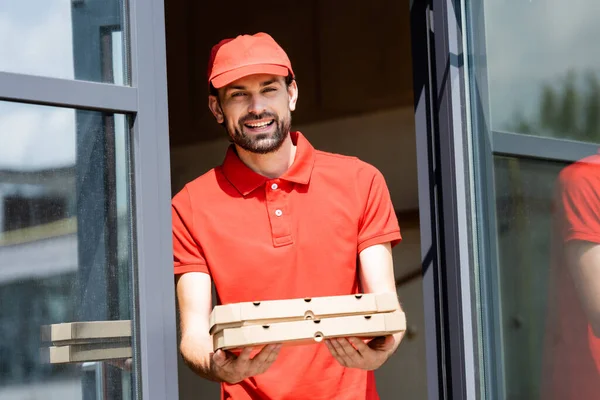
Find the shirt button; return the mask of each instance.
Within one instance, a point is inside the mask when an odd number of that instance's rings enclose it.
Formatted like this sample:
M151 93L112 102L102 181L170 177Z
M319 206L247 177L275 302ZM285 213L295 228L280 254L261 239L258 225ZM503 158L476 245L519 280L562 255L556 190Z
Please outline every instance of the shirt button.
M274 183L271 185L271 189L274 190L278 189L278 185L275 183Z
M279 217L282 216L283 213L282 210L278 209L275 211L275 215Z

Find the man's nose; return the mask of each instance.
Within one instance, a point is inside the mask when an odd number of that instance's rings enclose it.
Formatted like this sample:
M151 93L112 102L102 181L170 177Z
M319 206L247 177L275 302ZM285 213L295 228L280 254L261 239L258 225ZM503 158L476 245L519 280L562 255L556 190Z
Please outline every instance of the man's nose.
M261 96L260 96L255 95L251 96L250 101L248 108L248 112L256 115L260 115L262 113L266 110L266 105L263 97Z

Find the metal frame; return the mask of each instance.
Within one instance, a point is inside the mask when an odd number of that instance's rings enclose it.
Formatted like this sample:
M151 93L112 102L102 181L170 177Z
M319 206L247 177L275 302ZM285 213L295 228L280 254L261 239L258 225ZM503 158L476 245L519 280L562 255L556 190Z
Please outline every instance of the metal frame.
M164 0L129 0L129 6L124 7L131 27L123 33L130 43L132 88L107 84L0 72L0 100L41 105L128 114L132 125L132 185L135 214L132 226L135 239L136 258L134 276L135 320L139 340L133 344L139 360L136 384L138 396L146 400L178 399L178 393L175 297L172 270L171 216L170 211L170 181L164 9Z
M170 206L171 195L168 126L164 0L131 0L130 18L131 34L132 85L138 88L138 114L133 124L133 143L137 231L138 281L139 318L137 322L140 344L143 399L178 399L176 322L175 315L175 298L172 268L172 234Z
M435 172L433 143L432 96L431 60L429 55L430 39L430 6L427 1L412 1L410 12L412 48L416 142L420 227L424 302L427 384L429 400L437 400L445 397L442 344L438 339L441 335L442 323L441 308L441 294L439 288L439 251L435 204L433 197Z
M487 61L485 49L485 23L483 2L470 2L468 9L462 0L464 9L465 51L467 55L466 62L469 103L465 104L465 109L470 110L469 116L470 136L472 143L473 172L475 208L473 217L478 221L477 242L477 267L474 280L478 290L474 295L479 303L478 327L479 357L478 364L480 380L479 396L486 399L505 398L504 389L505 385L503 340L501 321L502 312L500 299L499 286L495 283L500 281L498 270L498 254L495 233L497 232L493 169L494 163L492 152L493 145L492 134L489 128L489 109L487 71Z
M451 399L476 398L476 383L479 369L475 367L475 355L478 351L472 326L476 315L473 311L471 293L473 265L471 211L472 205L467 136L464 111L465 89L462 47L462 20L460 2L444 0L414 0L411 5L411 15L416 129L422 252L426 329L427 370L429 399Z
M93 110L97 111L131 113L138 110L137 89L132 87L116 86L108 84L35 76L4 72L0 72L0 100L13 101L35 104Z
M492 134L492 150L494 155L506 155L510 156L543 159L552 161L575 162L598 152L598 145L584 142L555 138L542 137L515 133L511 133L494 131Z

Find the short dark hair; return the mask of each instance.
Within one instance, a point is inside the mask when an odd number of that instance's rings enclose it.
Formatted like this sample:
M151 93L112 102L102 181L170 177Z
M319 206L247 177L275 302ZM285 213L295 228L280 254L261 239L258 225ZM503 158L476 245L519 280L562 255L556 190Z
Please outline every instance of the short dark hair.
M294 76L290 73L289 72L285 79L286 86L289 87L294 80L295 80ZM214 96L217 97L218 97L218 90L214 87L212 83L210 83L209 88L209 94Z

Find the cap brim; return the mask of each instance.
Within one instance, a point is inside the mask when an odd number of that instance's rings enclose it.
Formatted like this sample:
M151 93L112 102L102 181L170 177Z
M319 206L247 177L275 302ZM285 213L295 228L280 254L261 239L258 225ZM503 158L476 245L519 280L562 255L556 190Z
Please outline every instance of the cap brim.
M255 65L250 65L242 67L229 71L228 71L213 78L211 82L215 88L219 89L239 79L250 75L259 74L269 74L281 76L287 76L290 72L287 67L273 64L259 64Z

